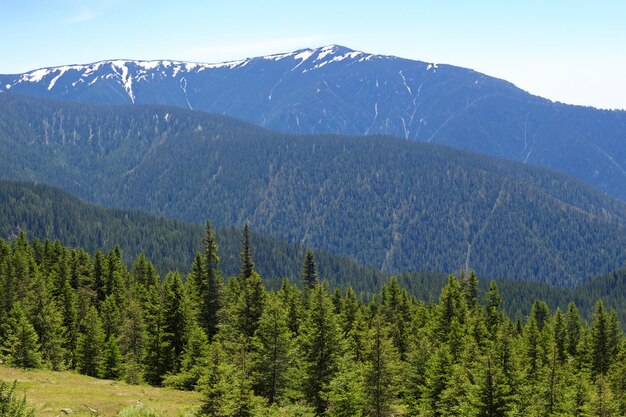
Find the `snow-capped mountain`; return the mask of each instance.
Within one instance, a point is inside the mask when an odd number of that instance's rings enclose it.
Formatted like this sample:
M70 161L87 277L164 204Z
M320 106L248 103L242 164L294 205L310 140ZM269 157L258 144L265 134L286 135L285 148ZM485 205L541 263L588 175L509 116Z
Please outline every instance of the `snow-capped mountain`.
M445 144L474 151L544 166L576 176L613 195L626 199L626 112L606 111L556 103L528 94L510 83L467 69L362 52L335 45L216 64L206 64L164 60L152 61L115 60L40 69L17 75L0 75L0 91L12 93L99 104L163 104L230 115L273 129L298 133L381 134L428 142Z

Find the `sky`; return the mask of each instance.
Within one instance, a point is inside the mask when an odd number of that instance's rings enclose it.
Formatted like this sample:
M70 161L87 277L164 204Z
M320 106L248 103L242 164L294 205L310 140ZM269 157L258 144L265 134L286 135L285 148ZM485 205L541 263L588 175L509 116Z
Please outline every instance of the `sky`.
M512 82L522 89L555 101L611 109L626 109L626 0L461 0L357 1L319 0L303 2L292 1L196 0L0 0L0 73L18 73L42 67L93 62L108 59L170 59L201 62L219 62L330 44L337 44L366 52L398 56L428 62L449 64L469 68Z

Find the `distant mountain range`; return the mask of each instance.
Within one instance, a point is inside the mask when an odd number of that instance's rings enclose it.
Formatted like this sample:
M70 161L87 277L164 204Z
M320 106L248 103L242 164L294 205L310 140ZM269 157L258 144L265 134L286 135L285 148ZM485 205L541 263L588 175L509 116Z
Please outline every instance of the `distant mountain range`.
M409 60L390 56L368 54L332 44L324 47L217 64L204 64L170 61L140 61L118 60L40 69L22 74L0 76L0 91L96 104L164 104L233 116L279 131L310 134L389 135L407 139L448 145L472 151L551 168L574 176L614 196L626 200L626 112L601 110L557 103L526 93L510 83L468 69Z
M523 279L570 285L626 265L626 205L564 175L518 163L482 156L441 146L385 137L305 136L276 133L227 117L163 106L89 106L0 93L0 174L6 178L46 182L105 206L142 209L152 213L200 223L209 218L218 226L241 226L248 220L257 231L305 246L326 249L335 254L350 256L365 264L389 272L412 270L457 272L462 268L473 268L483 277Z

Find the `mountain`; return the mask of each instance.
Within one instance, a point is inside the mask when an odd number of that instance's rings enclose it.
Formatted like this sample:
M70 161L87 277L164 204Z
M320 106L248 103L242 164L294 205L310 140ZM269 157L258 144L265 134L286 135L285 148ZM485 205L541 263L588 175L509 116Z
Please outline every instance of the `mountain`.
M173 61L140 61L118 60L40 69L22 74L0 75L0 91L96 104L163 104L229 115L280 131L305 134L388 135L419 141L441 144L550 168L576 177L618 198L626 198L626 112L602 110L553 102L527 93L510 83L465 68L421 62L389 56L369 54L334 45L218 64L203 64Z
M119 244L129 265L142 252L153 262L163 277L170 270L189 271L195 253L202 250L204 230L202 226L157 217L136 211L103 208L86 202L48 185L0 180L0 238L9 239L16 237L21 230L32 238L57 240L70 247L84 249L92 253L98 250L107 252ZM276 288L285 276L298 281L305 248L271 237L253 233L252 238L256 268L270 286ZM317 251L316 256L320 276L336 285L351 284L357 291L366 293L377 290L388 275L374 269L363 267L351 259L332 255L325 251ZM240 269L241 230L233 228L216 229L216 238L219 245L220 267L226 276L238 274Z
M353 257L364 264L390 272L423 270L453 272L473 267L483 277L533 280L570 285L626 265L626 205L569 177L546 170L439 146L384 137L303 136L271 132L227 117L162 106L91 106L0 94L0 173L6 178L46 182L101 205L145 210L152 213L200 223L209 217L218 227L241 226L247 221L258 231L291 242Z

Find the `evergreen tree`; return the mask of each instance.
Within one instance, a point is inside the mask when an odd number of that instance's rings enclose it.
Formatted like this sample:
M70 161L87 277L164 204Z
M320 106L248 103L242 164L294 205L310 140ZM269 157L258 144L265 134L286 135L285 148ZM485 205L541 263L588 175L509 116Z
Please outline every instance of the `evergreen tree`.
M444 344L437 349L431 357L428 363L425 376L424 385L420 388L422 389L420 405L420 412L430 416L437 417L444 416L440 407L440 402L445 389L447 388L449 380L451 376L450 372L452 364L452 360L447 346Z
M608 316L604 308L602 301L598 301L595 308L592 320L591 339L592 337L592 371L594 375L600 374L605 375L609 368L611 361L611 342L609 333Z
M182 354L187 343L192 321L190 305L179 273L168 273L163 288L163 300L162 305L163 311L162 334L162 350L164 371L162 375L166 373L178 373L180 369Z
M470 275L468 279L461 279L463 291L466 297L466 302L469 309L472 310L476 309L478 307L479 285L478 279L474 271L470 271Z
M121 354L117 337L112 336L105 343L105 350L103 354L104 358L103 363L103 377L109 379L120 379L123 374L123 359Z
M204 274L203 285L200 286L201 291L200 324L205 330L211 341L217 332L219 318L218 313L222 305L221 298L221 274L218 268L219 260L218 251L218 247L211 224L207 221L205 229L204 248ZM250 257L250 263L248 267L252 269L253 265ZM249 252L249 236L248 238L248 251ZM245 276L249 276L247 271ZM248 253L247 256L252 256Z
M206 375L204 380L203 397L203 401L201 409L201 414L210 417L223 417L224 413L222 411L224 406L226 394L228 388L225 384L225 371L223 363L224 359L224 355L219 344L216 341L209 346Z
M248 338L252 337L258 326L259 320L263 311L266 295L266 291L261 278L256 271L252 271L251 275L245 279L243 287L240 292L236 307L236 318L239 330Z
M315 287L319 282L318 280L316 263L313 251L311 249L307 249L303 262L301 274L301 280L303 287L305 291L309 291Z
M120 349L124 357L125 367L125 379L127 383L138 384L141 380L141 364L143 359L146 341L146 331L143 311L139 302L135 300L131 300L126 310L126 316L121 327L120 344Z
M191 329L188 341L182 356L180 371L176 374L167 375L164 380L164 385L173 387L184 390L191 390L195 389L201 379L207 365L207 358L209 342L205 331L197 325Z
M240 255L241 263L240 280L243 282L251 276L254 269L254 264L252 256L252 248L249 227L247 222L244 226L242 240L242 247Z
M252 341L252 353L254 388L256 393L266 398L272 404L282 398L289 382L288 377L292 361L292 344L291 333L287 325L287 312L279 299L274 295L270 295L267 300L264 311L259 320L259 324Z
M507 415L507 404L506 393L504 390L505 385L501 379L501 375L492 362L491 357L487 357L482 376L479 382L478 393L478 417L503 417Z
M164 376L168 371L166 353L169 348L168 342L165 337L165 332L163 300L161 285L157 285L150 287L146 295L147 299L144 307L146 327L146 343L144 361L144 377L147 382L152 385L160 385Z
M41 366L42 359L39 350L40 346L37 334L33 326L26 316L20 302L14 302L7 321L4 325L5 340L3 342L3 350L4 354L8 359L10 364L16 367L25 368L37 368Z
M304 389L306 398L312 403L318 414L322 414L327 408L327 391L330 383L335 376L338 369L338 363L341 353L341 347L339 331L333 305L324 287L317 285L310 293L308 317L303 325L301 346L302 346L305 374Z
M324 414L329 417L362 417L365 406L365 399L363 391L361 364L353 361L350 355L346 355L340 362L339 368L335 378L329 383L328 398L328 408Z
M568 352L571 356L575 356L577 352L577 347L579 343L580 339L581 331L581 321L580 316L574 302L569 302L568 307L565 319L566 331L566 347Z
M83 374L90 376L98 377L102 374L103 360L103 351L105 338L100 319L95 308L92 305L88 310L82 324L82 330L78 338L77 355L77 369Z
M393 402L397 393L397 383L396 379L398 362L399 358L395 349L385 333L385 330L379 316L375 316L372 321L372 330L370 334L371 341L366 358L364 376L364 390L366 402L366 415L373 417L382 417L390 415Z

